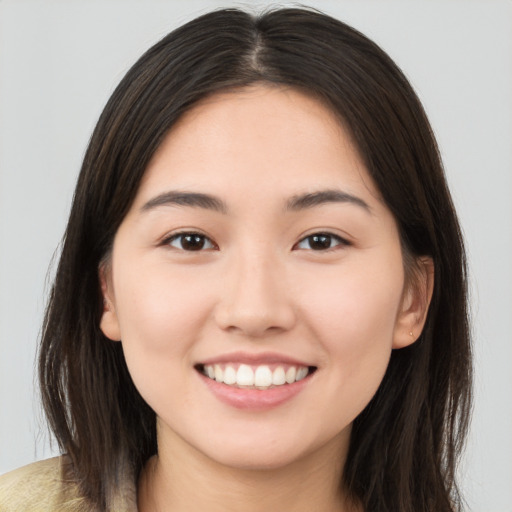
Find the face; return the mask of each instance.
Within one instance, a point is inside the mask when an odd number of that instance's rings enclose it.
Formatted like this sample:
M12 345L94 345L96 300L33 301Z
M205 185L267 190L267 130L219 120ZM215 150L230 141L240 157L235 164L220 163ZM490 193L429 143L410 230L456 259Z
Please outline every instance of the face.
M100 323L104 333L113 340L121 340L129 370L139 392L157 414L159 445L184 446L219 463L233 467L274 468L291 463L327 447L341 450L347 445L351 424L371 399L383 378L392 348L409 344L417 315L406 289L400 241L395 220L384 203L343 127L326 108L313 99L289 89L254 86L240 91L215 95L191 109L169 133L149 165L132 206L115 236L111 261L102 274L104 292L109 304Z

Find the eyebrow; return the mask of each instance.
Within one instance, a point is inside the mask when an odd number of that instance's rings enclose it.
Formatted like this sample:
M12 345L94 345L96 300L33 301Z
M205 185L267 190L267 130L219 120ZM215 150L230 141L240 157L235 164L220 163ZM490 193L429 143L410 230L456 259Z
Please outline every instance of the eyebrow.
M222 213L227 213L227 206L221 199L207 194L191 192L186 192L168 191L153 198L143 205L141 209L142 212L148 211L160 206L174 206L172 205L194 207L212 210Z
M189 192L169 191L161 194L151 199L142 206L141 211L145 212L161 206L185 206L212 210L225 214L229 211L226 203L219 198L205 193ZM332 203L347 203L355 205L371 213L371 208L363 199L343 191L334 189L328 189L315 192L302 194L293 196L288 200L285 207L286 211L301 211L325 204Z
M343 191L334 189L328 189L310 193L294 196L288 200L286 209L292 211L298 211L329 203L347 203L355 205L364 209L369 213L371 213L371 208L363 199Z

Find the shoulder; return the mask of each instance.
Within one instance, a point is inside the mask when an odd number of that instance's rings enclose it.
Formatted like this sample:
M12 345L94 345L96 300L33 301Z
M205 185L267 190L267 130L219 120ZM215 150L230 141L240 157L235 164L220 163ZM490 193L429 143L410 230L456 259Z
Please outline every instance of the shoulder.
M37 462L0 476L0 508L1 512L31 511L46 512L58 510L64 512L78 512L90 510L85 501L80 495L76 483L71 479L66 477L69 467L69 463L66 457L62 456Z

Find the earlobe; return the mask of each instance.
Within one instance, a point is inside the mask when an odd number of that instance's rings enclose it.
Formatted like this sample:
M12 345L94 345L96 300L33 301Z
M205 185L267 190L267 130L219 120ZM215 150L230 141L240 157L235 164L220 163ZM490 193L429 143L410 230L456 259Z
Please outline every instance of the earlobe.
M121 339L119 323L112 298L112 288L110 276L108 275L108 271L105 265L102 265L99 270L99 277L103 298L103 311L100 323L100 329L106 337L113 341L120 341Z
M403 348L410 345L416 341L420 336L425 324L433 292L434 284L434 264L431 257L422 257L417 260L411 276L404 292L400 311L396 321L393 343L393 349Z

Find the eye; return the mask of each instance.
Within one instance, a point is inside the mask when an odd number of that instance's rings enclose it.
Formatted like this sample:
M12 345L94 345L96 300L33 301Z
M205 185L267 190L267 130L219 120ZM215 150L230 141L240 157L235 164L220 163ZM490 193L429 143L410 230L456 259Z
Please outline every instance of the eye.
M180 250L189 251L198 251L210 249L213 249L217 246L207 237L201 233L183 232L171 236L164 241L165 244Z
M296 244L295 248L300 249L304 249L318 251L325 251L334 248L338 246L347 246L351 244L342 238L336 235L329 233L315 233L304 238Z

